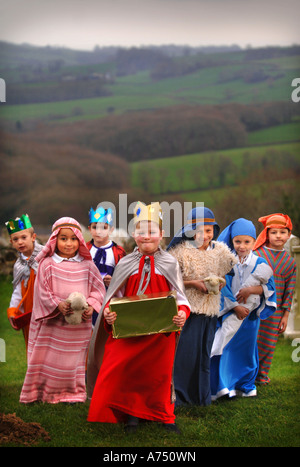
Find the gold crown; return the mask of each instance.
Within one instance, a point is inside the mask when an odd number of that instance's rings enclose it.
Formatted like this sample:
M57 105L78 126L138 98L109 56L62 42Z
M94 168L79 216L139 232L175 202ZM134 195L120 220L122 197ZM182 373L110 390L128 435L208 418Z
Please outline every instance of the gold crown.
M146 205L142 202L138 201L134 209L134 224L136 224L141 221L152 221L156 223L160 226L160 229L162 226L162 210L160 204L157 202L149 204L151 205Z

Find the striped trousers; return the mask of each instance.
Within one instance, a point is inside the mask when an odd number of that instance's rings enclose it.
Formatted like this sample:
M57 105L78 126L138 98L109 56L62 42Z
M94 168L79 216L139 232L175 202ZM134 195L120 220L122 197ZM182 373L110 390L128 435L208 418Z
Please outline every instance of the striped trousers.
M268 375L271 365L275 349L279 334L278 331L279 324L283 314L282 310L276 310L276 312L266 320L261 320L257 341L258 345L259 361L259 370L256 378L256 382L263 384L267 384L271 381Z

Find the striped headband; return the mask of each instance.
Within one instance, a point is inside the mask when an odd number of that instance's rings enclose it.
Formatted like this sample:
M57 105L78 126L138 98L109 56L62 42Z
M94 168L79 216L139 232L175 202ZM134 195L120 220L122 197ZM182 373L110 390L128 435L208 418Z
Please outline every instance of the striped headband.
M213 218L201 218L203 219L196 218L198 219L193 219L187 220L188 225L189 224L198 223L203 222L201 223L215 222L215 219Z
M254 246L253 251L266 244L267 244L268 238L268 229L273 228L282 228L289 229L291 232L293 227L290 217L288 215L280 213L274 213L267 216L259 217L258 221L262 223L264 227L264 229L259 235Z
M269 218L266 223L266 227L268 227L272 225L279 225L286 226L287 224L286 220L283 217L279 216L274 216L270 218Z
M53 232L58 229L61 228L75 228L81 232L81 230L80 226L74 224L70 224L66 223L65 224L61 224L56 226L52 231Z

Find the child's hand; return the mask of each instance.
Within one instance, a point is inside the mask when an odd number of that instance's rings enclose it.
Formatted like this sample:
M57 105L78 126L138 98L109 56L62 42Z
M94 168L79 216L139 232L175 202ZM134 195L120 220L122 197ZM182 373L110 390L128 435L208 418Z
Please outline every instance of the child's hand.
M70 303L66 301L61 301L57 307L60 312L65 316L65 315L73 313Z
M242 320L248 316L249 312L249 310L241 305L234 307L234 311L236 315L239 320Z
M85 321L89 320L91 317L93 313L93 307L91 306L89 306L84 312L82 315L82 320Z
M186 319L186 313L182 310L178 311L178 314L173 317L173 323L179 327L183 327L185 323Z
M112 277L113 276L111 276L108 274L104 276L103 280L106 287L108 288L110 284Z
M13 329L18 330L18 328L16 327L12 318L9 318L9 321Z
M236 298L239 303L246 303L247 300L251 293L251 291L250 287L245 287L247 288L240 289L236 297Z
M282 316L282 317L279 323L278 329L278 333L281 334L286 331L288 320L288 312Z
M260 286L251 286L241 289L238 293L236 297L238 302L241 303L246 303L247 300L249 296L253 294L256 295L261 295L263 292L263 287L259 285Z
M208 292L208 290L204 282L205 281L200 280L197 280L193 281L193 283L194 287L203 293L207 294Z
M106 307L104 310L103 314L106 321L109 325L112 325L116 319L117 318L117 314L115 312L111 312L109 309L109 307Z

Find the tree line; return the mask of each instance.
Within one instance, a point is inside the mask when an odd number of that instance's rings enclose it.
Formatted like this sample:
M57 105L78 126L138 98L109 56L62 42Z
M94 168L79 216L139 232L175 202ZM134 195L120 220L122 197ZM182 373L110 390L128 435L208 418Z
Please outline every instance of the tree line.
M275 149L266 148L264 152L260 154L252 150L243 151L234 159L228 155L214 152L196 155L193 162L185 162L181 157L180 162L172 164L164 163L156 166L155 161L139 164L135 170L135 184L148 192L159 196L172 193L179 193L192 191L211 190L228 187L237 186L244 183L253 184L261 183L272 180L276 181L281 180L300 178L300 168L299 157L286 150L282 150L280 146Z
M300 112L299 106L286 102L270 103L245 105L239 104L229 104L217 106L188 106L150 111L127 113L119 116L114 115L101 119L57 125L38 125L31 131L0 135L0 158L1 162L0 179L2 196L1 223L23 211L33 214L33 223L49 224L67 212L82 222L86 222L87 210L102 200L110 201L117 204L118 193L127 193L129 202L141 199L147 202L153 201L151 194L145 185L135 190L131 187L129 161L148 161L160 158L243 146L247 140L247 133L257 129L292 121ZM226 186L247 175L257 180L258 172L255 162L250 168L251 161L245 151L243 164L239 170L234 168L232 160L224 156L219 159L213 157L206 160L206 180L209 186ZM264 170L261 174L260 180L264 179L265 174L272 174L272 169L281 171L284 164L288 164L294 172L299 170L293 157L288 154L268 153L266 147L266 153L259 163ZM190 175L190 182L194 182L202 175L195 172ZM274 167L274 158L281 163L281 167ZM183 170L177 173L179 179L183 178Z
M7 95L9 95L9 105L19 104L38 103L56 102L89 98L106 97L111 95L111 92L106 88L104 80L98 79L93 80L91 79L75 79L73 80L52 82L44 83L41 85L7 83Z
M236 103L213 106L181 106L151 111L135 112L128 112L121 115L111 115L105 118L72 123L61 126L49 127L40 130L36 137L50 141L69 141L99 151L104 151L115 154L128 162L131 162L189 154L213 150L241 147L246 145L248 132L290 122L296 116L300 116L300 107L291 102L269 102L271 103L245 105Z

